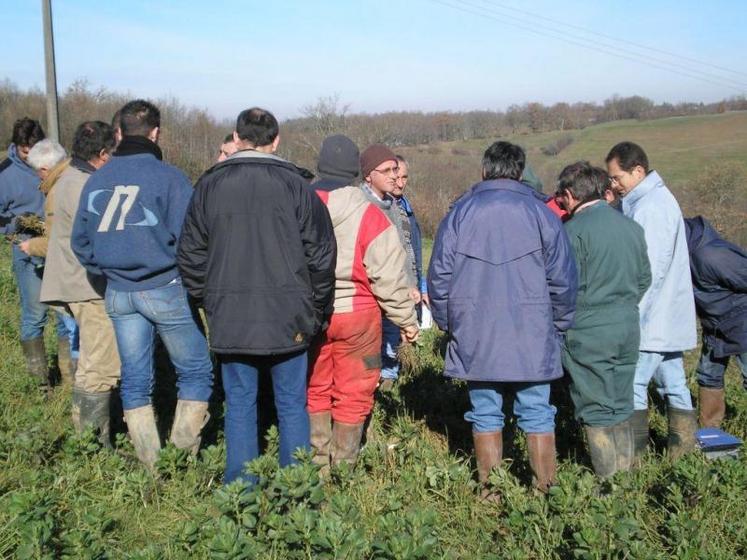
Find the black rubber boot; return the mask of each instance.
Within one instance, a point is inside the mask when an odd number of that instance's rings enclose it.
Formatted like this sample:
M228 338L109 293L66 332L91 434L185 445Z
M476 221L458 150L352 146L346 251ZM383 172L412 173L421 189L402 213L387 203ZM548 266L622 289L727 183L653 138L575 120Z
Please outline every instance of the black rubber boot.
M633 463L635 467L640 463L647 449L649 440L649 432L648 409L643 410L635 410L629 420L631 425L633 441L633 450L634 454Z
M37 379L40 387L45 393L49 386L49 373L46 353L43 336L21 342L22 349L26 360L28 374Z
M73 422L77 430L81 432L90 426L94 428L98 434L98 438L100 442L105 448L112 448L110 432L110 407L112 392L108 391L99 393L90 393L74 387L72 397L72 408Z

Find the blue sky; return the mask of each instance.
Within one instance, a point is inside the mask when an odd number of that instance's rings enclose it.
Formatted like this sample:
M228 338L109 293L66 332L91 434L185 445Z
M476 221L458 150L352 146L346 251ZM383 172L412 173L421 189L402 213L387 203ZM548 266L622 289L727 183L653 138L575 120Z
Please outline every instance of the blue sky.
M504 109L514 102L600 101L614 94L647 96L657 101L715 100L747 92L747 35L740 26L747 20L747 3L743 0L648 0L551 1L475 0L248 1L125 1L53 0L58 79L61 91L77 79L87 79L92 86L153 98L172 96L189 105L207 108L218 117L232 117L247 106L260 105L273 110L281 119L298 115L301 108L322 96L337 95L352 111ZM0 3L1 48L0 79L8 78L21 87L44 86L41 4L38 0L6 0ZM630 43L643 44L742 73L732 74L648 50L643 52L651 64L652 57L680 64L677 73L707 72L721 77L698 80L604 52L611 51L628 56L639 53ZM584 48L547 36L553 34L572 40L591 37L596 48ZM572 25L591 29L611 38L585 35ZM532 21L535 34L510 16ZM543 16L545 20L509 8Z

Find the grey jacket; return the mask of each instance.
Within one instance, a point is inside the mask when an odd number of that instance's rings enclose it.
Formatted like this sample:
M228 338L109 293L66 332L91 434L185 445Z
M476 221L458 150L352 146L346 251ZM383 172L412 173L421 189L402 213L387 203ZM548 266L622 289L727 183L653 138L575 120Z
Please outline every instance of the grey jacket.
M91 174L86 170L72 165L61 174L54 187L54 213L55 217L50 234L40 298L41 303L62 303L86 301L102 299L106 286L106 279L102 276L95 276L87 272L71 249L71 235L74 221L78 207L81 192Z

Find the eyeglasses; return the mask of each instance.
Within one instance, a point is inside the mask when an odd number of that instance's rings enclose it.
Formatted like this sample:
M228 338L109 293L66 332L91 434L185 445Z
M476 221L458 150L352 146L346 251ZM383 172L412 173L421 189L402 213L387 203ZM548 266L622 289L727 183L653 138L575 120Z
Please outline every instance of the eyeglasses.
M399 169L398 165L393 167L389 167L382 170L376 169L372 170L384 175L392 175L396 176L398 173Z

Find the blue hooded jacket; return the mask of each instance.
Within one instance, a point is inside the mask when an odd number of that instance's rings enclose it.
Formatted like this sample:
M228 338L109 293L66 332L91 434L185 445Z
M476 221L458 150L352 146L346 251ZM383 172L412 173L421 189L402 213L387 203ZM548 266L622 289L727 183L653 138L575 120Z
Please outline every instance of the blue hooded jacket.
M445 376L476 381L522 382L543 382L561 377L561 337L572 326L577 289L577 272L569 240L561 222L536 196L531 188L516 181L502 179L480 182L457 201L439 226L428 273L428 284L434 321L449 334L445 363Z
M427 294L427 283L423 274L422 259L422 235L420 227L414 214L414 211L408 199L404 195L397 199L397 204L405 211L410 225L411 237L411 242L414 255L418 286L419 291L423 294Z
M707 344L713 349L715 358L747 352L747 251L736 245L720 237L713 227L701 215L685 220L692 278L696 308Z
M8 159L0 164L0 234L9 234L14 232L14 218L25 213L32 213L44 218L44 196L39 189L41 180L33 169L21 159L17 152L16 144L11 144L8 150Z

